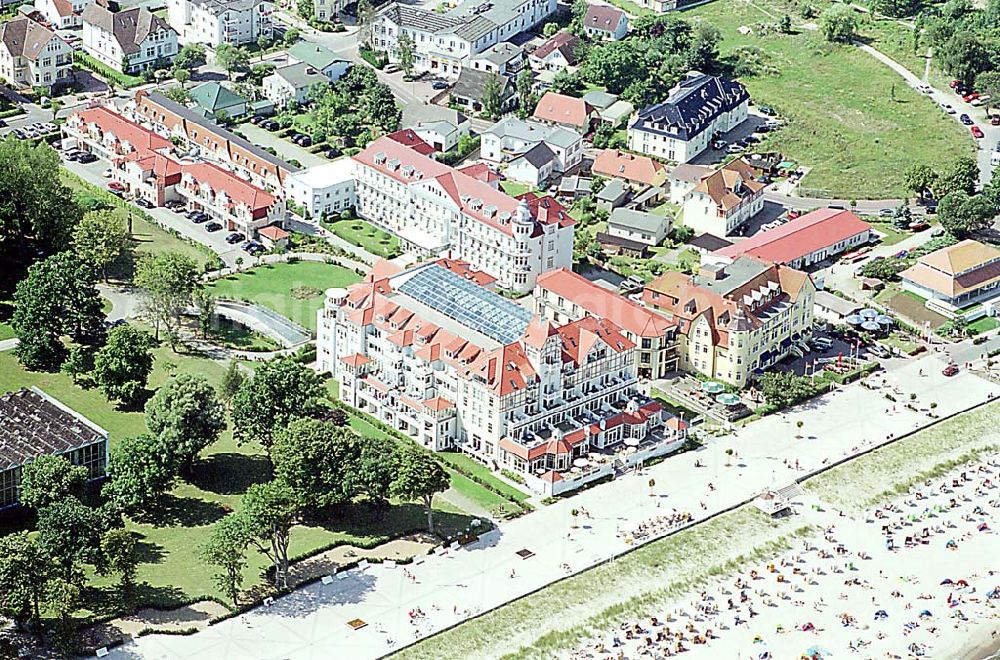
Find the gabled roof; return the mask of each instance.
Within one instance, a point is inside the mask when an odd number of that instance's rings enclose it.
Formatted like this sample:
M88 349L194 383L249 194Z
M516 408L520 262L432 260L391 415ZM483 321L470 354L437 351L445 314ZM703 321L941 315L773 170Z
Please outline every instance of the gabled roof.
M581 307L590 315L606 319L635 336L651 338L663 336L677 326L675 322L649 309L588 280L582 276L566 268L560 268L540 275L537 279L536 286L540 289L547 290Z
M716 256L732 259L745 255L772 262L789 263L824 248L830 247L870 230L871 226L849 211L833 209L820 209L799 217L773 229L762 231L747 239L716 251Z
M745 87L740 83L691 71L677 86L672 89L666 101L648 106L640 111L632 127L644 131L689 140L698 135L710 126L716 117L735 108L750 98Z
M292 45L288 50L288 56L291 58L307 64L320 71L323 71L334 64L347 61L330 50L320 45L310 41L300 41Z
M134 149L145 156L147 152L173 148L172 143L167 139L103 106L78 111L72 117L79 117L87 126L92 124L98 127L103 135L112 134L121 142L126 142Z
M489 72L463 67L450 93L460 98L478 100L482 98L488 81L492 75L497 77L501 85L500 101L505 102L517 93L509 77L493 72Z
M666 177L666 168L659 162L647 156L636 155L615 149L605 149L598 154L593 163L592 169L593 173L609 177L618 178L653 186L662 185Z
M740 158L727 164L698 183L692 192L706 194L721 210L728 210L737 207L747 199L764 188L765 184L757 181L755 170Z
M272 241L277 241L287 239L290 235L290 233L275 225L269 225L258 230L258 234Z
M223 191L235 202L244 204L253 211L270 208L276 201L274 196L228 171L210 163L182 163L181 168L182 173L190 176L200 184L207 184L216 194Z
M411 129L401 129L384 136L423 155L428 156L436 152L435 148L420 137Z
M27 17L22 17L10 20L0 24L0 40L13 57L22 57L35 61L51 40L60 38L52 31Z
M247 103L246 99L224 86L211 80L196 87L190 91L191 99L201 107L212 113L237 105Z
M555 51L559 51L567 62L571 66L576 64L578 60L575 54L575 50L582 42L579 38L568 32L563 31L558 33L545 42L531 53L532 58L544 59Z
M612 210L609 216L608 222L609 226L614 225L649 233L656 234L664 230L671 223L671 218L661 215L619 207Z
M581 128L587 128L594 109L581 98L569 96L550 91L547 91L540 99L533 113L533 117L538 120L570 125Z
M325 84L329 82L329 79L315 68L306 62L298 62L300 63L285 66L275 69L271 76L276 76L289 84L295 90L309 88L317 84Z
M142 43L152 34L162 30L177 33L164 20L143 7L137 7L113 13L96 2L92 2L84 10L82 14L83 22L95 26L112 35L127 56L138 54Z
M966 239L956 244L938 250L919 258L914 265L900 274L901 278L946 295L952 298L968 292L977 290L1000 281L1000 249L970 239Z
M625 17L625 13L618 9L607 5L589 4L584 19L584 27L609 32L614 32L621 21Z
M555 160L555 155L544 142L540 142L532 147L518 158L517 160L523 159L536 169L540 169Z

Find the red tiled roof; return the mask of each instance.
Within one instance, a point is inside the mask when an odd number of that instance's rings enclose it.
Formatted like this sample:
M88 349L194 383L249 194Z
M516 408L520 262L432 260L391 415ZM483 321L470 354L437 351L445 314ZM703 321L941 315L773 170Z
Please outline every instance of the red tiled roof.
M495 283L498 279L482 271L474 270L468 262L461 260L446 258L441 258L433 262L439 265L465 279L471 280L480 286L487 287Z
M439 396L424 401L423 405L431 410L439 411L456 407L454 403L446 399Z
M624 15L623 11L607 5L592 4L588 6L584 21L584 26L592 28L612 32L615 30Z
M73 12L72 4L67 0L53 0L53 4L59 16L64 17L71 16Z
M487 183L491 183L499 180L499 175L492 170L486 163L480 162L457 168L459 172L471 177Z
M537 278L537 286L550 291L583 308L587 313L600 318L605 318L635 336L652 338L662 336L675 326L675 322L649 309L594 283L566 268L560 268L543 274Z
M827 208L810 212L773 229L759 232L752 237L716 251L714 255L734 260L743 254L766 261L780 263L789 263L821 249L829 247L870 230L871 226L849 211Z
M583 128L587 127L594 108L579 98L548 91L541 98L537 104L533 114L536 119Z
M402 129L395 132L387 134L386 137L415 151L423 155L428 156L436 152L435 148L417 135L412 129Z
M138 151L153 151L161 149L172 148L172 144L169 140L105 107L101 106L77 112L73 117L80 117L87 125L94 124L105 134L111 133L121 142L128 142L132 148Z
M270 240L275 241L286 239L291 235L286 231L281 228L274 225L269 225L258 230L258 233L262 236Z
M341 357L340 360L351 367L355 367L362 366L371 362L371 360L365 356L359 353L356 353Z
M537 48L532 54L532 56L540 59L544 59L554 51L559 50L570 65L576 64L577 59L574 51L581 42L579 38L572 34L564 31L558 33Z
M552 224L557 222L562 227L567 227L575 224L575 220L564 206L557 200L549 195L541 196L533 192L528 192L518 195L517 199L525 201L532 216L543 224Z
M614 149L605 149L598 154L593 163L592 169L593 173L609 177L618 178L654 186L662 185L666 176L665 166L651 158L624 152Z
M612 352L619 353L633 348L637 345L622 334L620 328L613 323L605 319L598 319L591 316L587 316L560 327L558 331L563 341L563 347L564 357L579 365L585 363L588 353L599 340L609 346Z
M207 184L216 194L223 191L236 203L244 204L253 211L262 211L270 208L276 201L274 196L242 179L230 172L210 163L195 163L191 164L183 163L181 167L183 174L189 175L200 184Z

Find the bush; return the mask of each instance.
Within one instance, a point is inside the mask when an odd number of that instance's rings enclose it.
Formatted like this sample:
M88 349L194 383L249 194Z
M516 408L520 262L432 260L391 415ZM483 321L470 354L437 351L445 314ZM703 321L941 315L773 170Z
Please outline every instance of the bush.
M514 472L507 469L501 469L501 475L510 480L522 485L526 485L526 482L522 475Z
M358 48L360 57L373 67L381 70L388 62L388 55L383 52L377 52L367 47Z

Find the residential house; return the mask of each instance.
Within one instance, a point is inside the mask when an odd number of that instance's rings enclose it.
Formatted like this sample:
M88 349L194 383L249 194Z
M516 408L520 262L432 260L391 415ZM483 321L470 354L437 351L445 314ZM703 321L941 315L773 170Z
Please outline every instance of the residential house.
M609 321L615 324L632 343L636 344L635 359L638 378L665 378L678 367L676 322L613 291L594 283L569 269L561 268L542 275L539 279L532 297L535 313L557 325L578 320L588 316Z
M256 145L209 120L199 113L167 98L159 92L136 91L134 99L126 106L123 114L164 136L181 140L185 148L202 157L221 163L255 185L278 195L283 194L285 176L299 170Z
M496 44L478 54L471 57L470 64L472 69L496 73L514 78L524 69L526 58L522 48L508 41L504 41Z
M634 112L634 106L630 103L620 99L615 95L599 90L593 90L583 95L583 100L594 108L600 121L610 124L612 128L616 128L623 124Z
M266 249L271 250L284 251L288 248L291 234L279 226L275 225L268 225L257 230L257 236Z
M436 150L442 152L448 152L457 147L460 140L470 135L470 121L461 111L434 105L412 103L404 105L402 113L402 126L411 130Z
M618 41L626 37L628 30L628 18L624 11L611 6L599 4L589 4L583 22L583 27L586 34L593 39Z
M23 17L9 20L0 24L0 77L16 88L42 87L51 90L73 82L72 63L72 48L51 30L28 18Z
M647 244L630 239L624 238L600 231L595 234L595 239L601 246L603 252L610 256L618 255L627 257L631 259L648 259L650 255Z
M453 8L440 13L427 8L394 2L388 4L377 13L372 26L370 45L376 50L386 53L392 62L398 62L398 41L401 34L407 35L413 44L414 72L429 72L454 79L469 66L472 58L496 45L540 24L556 10L556 0L497 0L487 3L477 0L465 0Z
M946 310L951 312L995 297L1000 286L1000 249L971 239L967 239L919 257L914 265L900 273L903 290L914 293L923 298L935 301Z
M572 265L574 220L554 198L526 194L514 199L500 191L477 173L452 168L387 137L371 142L366 149L353 157L356 162L357 214L399 237L404 250L428 256L449 255L469 262L474 269L484 271L497 279L499 286L518 292L531 291L538 275L554 268Z
M715 136L725 134L747 119L750 97L745 87L737 82L692 71L671 90L666 101L643 108L631 122L628 129L628 145L631 150L679 163L686 163L709 147Z
M666 238L672 227L672 218L663 215L623 208L616 208L611 211L608 220L608 228L607 233L611 235L632 240L652 246L657 246Z
M325 47L310 41L298 41L287 50L288 64L305 63L326 76L330 82L335 82L341 78L352 65L349 61L337 55Z
M484 91L488 89L487 84L491 77L496 76L500 86L500 109L502 113L513 109L517 101L515 84L506 76L464 67L450 91L450 99L452 103L460 106L468 112L481 112L484 108L482 102Z
M485 161L496 164L500 164L516 159L540 143L544 143L558 158L554 171L561 174L570 172L581 163L583 155L583 139L579 133L559 126L551 126L537 122L521 120L515 117L508 117L495 124L481 135L480 155Z
M334 22L344 10L349 3L345 0L312 0L314 15L318 21Z
M538 70L557 71L564 70L577 65L579 61L575 51L583 43L577 36L565 31L561 31L551 37L529 54L528 59L531 67Z
M757 181L755 171L740 158L727 164L697 184L686 197L683 206L684 224L697 232L703 232L722 237L737 233L752 218L763 209L763 191L765 184Z
M514 181L525 183L537 188L541 187L553 174L558 163L558 157L545 143L541 142L536 144L525 152L513 158L507 165L505 173L507 178Z
M333 161L301 170L288 176L285 182L285 193L288 200L293 202L311 218L316 219L325 216L336 216L341 212L356 206L355 168L353 159L345 157Z
M22 467L44 456L61 456L73 465L85 468L88 482L105 477L108 462L109 433L76 411L36 387L5 393L0 398L0 510L15 506L19 503Z
M84 10L82 16L82 43L84 51L93 58L119 72L130 74L150 69L167 68L179 51L177 32L164 20L143 7L135 7L114 13L98 2L91 2Z
M775 228L759 232L749 238L734 243L703 258L702 263L728 263L744 255L771 262L785 264L797 269L804 269L870 242L874 236L872 227L850 211L825 208L802 215Z
M214 48L222 44L241 45L254 44L262 37L269 39L274 35L272 17L275 8L270 0L167 0L167 15L170 25L179 33L182 43L199 43Z
M727 265L704 266L696 277L672 271L647 284L643 293L643 303L669 315L677 324L680 369L740 387L746 387L754 374L761 373L790 355L803 355L812 331L816 288L809 275L781 264L774 264L743 256Z
M711 253L729 246L733 243L725 239L706 233L698 234L688 242L686 245L703 257Z
M596 110L581 98L569 96L548 91L540 99L535 108L533 115L535 120L576 130L586 135L592 127L593 120L596 115Z
M628 200L631 190L621 179L612 179L605 184L595 196L595 200L597 207L605 210L610 213L614 209L624 205Z
M205 113L206 117L217 118L221 117L232 118L239 118L245 115L248 109L248 100L218 82L210 81L197 86L190 91L191 100Z
M715 171L712 167L688 164L679 164L671 170L668 176L667 183L669 190L669 201L676 205L682 205L690 192L703 180Z
M87 3L77 0L78 10L70 0L34 0L33 8L55 29L71 29L83 25L80 15Z
M595 158L592 167L593 174L615 179L621 179L637 187L652 186L663 186L666 179L666 169L664 165L649 157L633 154L615 149L603 149Z
M265 97L273 103L276 108L281 108L293 101L300 104L306 102L310 91L315 85L325 86L329 84L328 78L322 73L308 64L304 63L298 63L277 68L272 74L264 77L262 86Z
M625 467L677 450L684 440L684 425L664 412L661 404L638 393L633 342L611 321L589 316L558 326L533 316L531 311L477 284L473 275L463 276L435 261L340 289L329 289L323 310L318 313L317 368L330 369L340 384L339 400L369 414L434 451L460 450L491 467L516 472L529 490L554 495L609 476L615 468L611 460L584 475L572 472L574 461L594 451L617 451L627 443L637 449L619 455Z

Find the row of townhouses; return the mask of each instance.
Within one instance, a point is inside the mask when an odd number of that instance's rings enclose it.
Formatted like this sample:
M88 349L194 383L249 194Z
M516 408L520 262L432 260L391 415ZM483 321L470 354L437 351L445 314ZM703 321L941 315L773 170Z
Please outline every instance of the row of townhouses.
M379 264L367 280L348 289L329 289L323 310L318 313L317 368L333 372L340 383L340 397L345 403L367 412L434 450L463 450L493 468L515 471L535 491L553 495L611 474L617 469L673 451L684 442L684 422L666 413L659 403L638 393L634 342L613 322L590 315L559 325L540 318L528 309L491 291L493 278L469 268L468 264L440 259L401 272L387 263ZM576 467L582 459L591 468L584 472ZM632 454L618 453L627 446L636 448Z
M76 140L78 147L88 150L111 163L112 180L120 183L129 197L146 200L155 206L162 206L170 202L182 202L187 209L205 212L229 230L252 236L262 227L281 223L286 215L283 199L258 187L217 164L178 153L172 141L106 107L95 107L72 114L63 127L64 137Z

